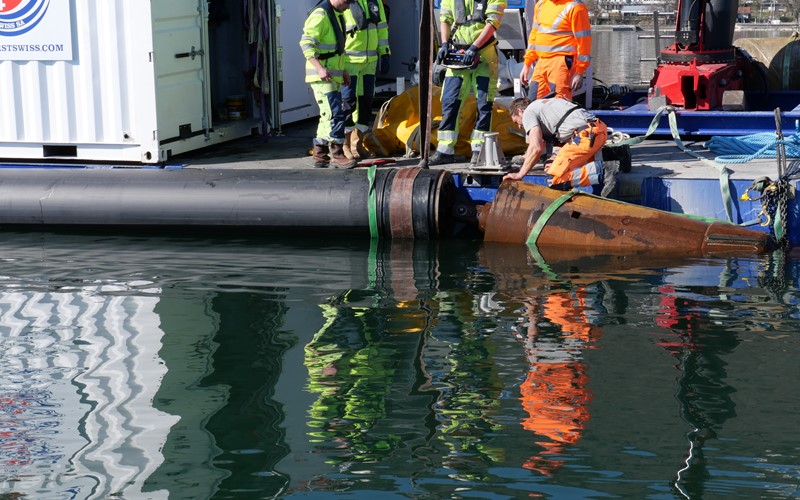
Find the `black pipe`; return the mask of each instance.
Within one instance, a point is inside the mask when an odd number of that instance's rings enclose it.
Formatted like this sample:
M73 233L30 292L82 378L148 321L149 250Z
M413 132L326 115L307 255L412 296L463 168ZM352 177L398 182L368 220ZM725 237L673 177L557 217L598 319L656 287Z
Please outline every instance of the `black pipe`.
M680 0L679 5L675 42L685 49L696 51L702 46L702 51L717 51L731 48L738 11L738 0Z
M0 225L93 226L145 226L283 229L304 232L369 233L370 185L366 169L334 170L265 169L261 170L210 170L188 169L167 170L130 168L96 169L25 168L21 169L0 169ZM431 238L449 233L455 186L451 174L442 170L379 168L375 172L375 207L379 236L402 238ZM401 171L407 178L409 173L417 173L413 184L394 182ZM397 227L400 219L414 220L413 227L403 229Z
M732 47L736 21L738 14L738 0L709 0L706 6L704 21L704 25L703 42L704 50L723 50Z

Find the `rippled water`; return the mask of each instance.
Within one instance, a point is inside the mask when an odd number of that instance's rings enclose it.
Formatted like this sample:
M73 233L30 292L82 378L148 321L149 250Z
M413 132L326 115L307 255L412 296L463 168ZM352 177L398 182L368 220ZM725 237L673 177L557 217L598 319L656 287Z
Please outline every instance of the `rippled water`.
M422 244L248 239L208 239L4 233L0 260L0 494L40 499L345 497L356 498L797 498L800 481L800 439L794 429L800 417L797 354L800 347L800 260L796 254L686 261L582 256L558 262L538 262L525 246L453 241Z

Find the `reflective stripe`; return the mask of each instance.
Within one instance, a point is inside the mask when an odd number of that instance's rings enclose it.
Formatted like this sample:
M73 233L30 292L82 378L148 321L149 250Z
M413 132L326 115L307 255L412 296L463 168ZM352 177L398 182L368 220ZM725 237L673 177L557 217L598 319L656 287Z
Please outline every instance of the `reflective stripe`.
M591 62L591 56L589 56L579 55L578 58L579 61Z
M600 176L602 169L602 161L600 152L595 154L595 159L591 162L586 164L584 167L573 170L572 180L571 182L573 187L581 186L582 171L585 171L589 184L587 185L596 185L600 183Z
M575 33L575 38L590 37L591 35L591 31L589 30L587 31L579 31Z
M346 55L350 57L376 57L378 54L377 50L355 51L348 51L350 50L346 51Z
M344 70L340 70L327 68L330 73L333 77L344 77ZM318 74L317 70L312 67L306 67L306 76L317 76Z
M387 40L380 40L378 46L381 47L388 47L389 45L389 41Z
M581 172L585 167L581 168L577 168L572 171L572 176L571 185L574 187L578 187L582 184L580 184L581 180Z
M328 51L335 52L337 48L336 44L317 44L316 46L317 50L322 51Z
M554 46L547 46L535 45L534 48L537 52L575 52L576 48L574 45Z
M439 129L437 136L440 141L457 140L458 136L458 132L457 131L453 131L443 130Z
M440 18L446 15L452 16L452 11L448 9L442 8L440 8Z
M560 14L556 17L553 23L552 28L556 28L562 23L569 13L577 4L577 2L572 2L567 4Z
M474 130L471 132L470 142L477 142L481 143L485 141L484 131Z
M388 23L384 22L382 22L377 25L377 29L384 29L388 28Z
M589 181L589 185L594 185L599 184L600 180L600 174L601 166L597 161L593 161L585 166L584 168L586 168Z
M538 33L543 34L553 35L566 36L571 36L572 32L568 30L558 30L550 28L542 28L538 30Z

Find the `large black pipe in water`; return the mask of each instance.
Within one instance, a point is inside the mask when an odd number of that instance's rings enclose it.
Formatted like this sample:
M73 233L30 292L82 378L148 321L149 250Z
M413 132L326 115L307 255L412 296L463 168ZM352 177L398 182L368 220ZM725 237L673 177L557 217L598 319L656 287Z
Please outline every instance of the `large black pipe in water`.
M390 168L342 170L292 170L280 169L248 170L148 169L126 168L101 169L24 168L20 169L0 169L0 225L180 227L252 228L306 232L333 231L340 233L364 233L387 237L427 239L447 234L452 226L450 220L455 194L453 177L447 171L412 168Z

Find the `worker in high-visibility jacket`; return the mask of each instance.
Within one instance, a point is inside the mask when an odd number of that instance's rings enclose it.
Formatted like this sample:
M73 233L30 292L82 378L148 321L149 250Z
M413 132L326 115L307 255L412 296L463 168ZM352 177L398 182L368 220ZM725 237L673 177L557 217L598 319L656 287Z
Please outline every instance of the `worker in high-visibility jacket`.
M343 150L346 116L342 103L341 87L351 81L344 65L345 36L342 13L356 0L322 0L309 14L304 24L300 45L306 60L305 71L305 81L310 84L320 111L320 118L313 144L312 165L317 168L327 168L331 163L338 168L352 168L356 164L355 160L346 157Z
M596 185L603 183L603 173L602 150L607 138L607 126L592 114L574 103L558 97L534 100L523 97L513 100L508 110L512 120L525 131L528 143L523 162L518 172L507 174L503 179L520 180L534 168L546 146L548 140L561 145L551 164L545 168L548 184L555 189L570 189L574 187Z
M507 0L442 0L440 8L440 27L441 45L436 57L437 63L442 64L451 49L463 49L463 61L473 64L465 69L447 69L441 91L442 117L437 136L437 150L429 159L429 165L455 163L455 149L459 133L459 117L461 104L473 90L477 99L477 115L470 139L472 153L471 164L477 164L485 133L490 132L494 98L497 90L498 56L494 34L499 26L507 4Z
M528 96L534 99L541 98L553 91L557 96L571 100L574 91L580 89L583 84L584 76L591 62L591 47L592 43L590 19L588 9L582 0L538 0L534 7L527 49L524 58L524 64L519 76L522 85L530 85ZM531 66L535 64L533 73L529 78Z
M344 152L350 158L370 157L374 155L363 147L364 136L369 131L375 88L376 75L379 62L381 73L385 75L389 68L390 49L388 35L388 24L382 0L356 0L344 13L346 38L345 47L345 68L350 76L350 84L342 87L342 96L348 117L346 122Z

